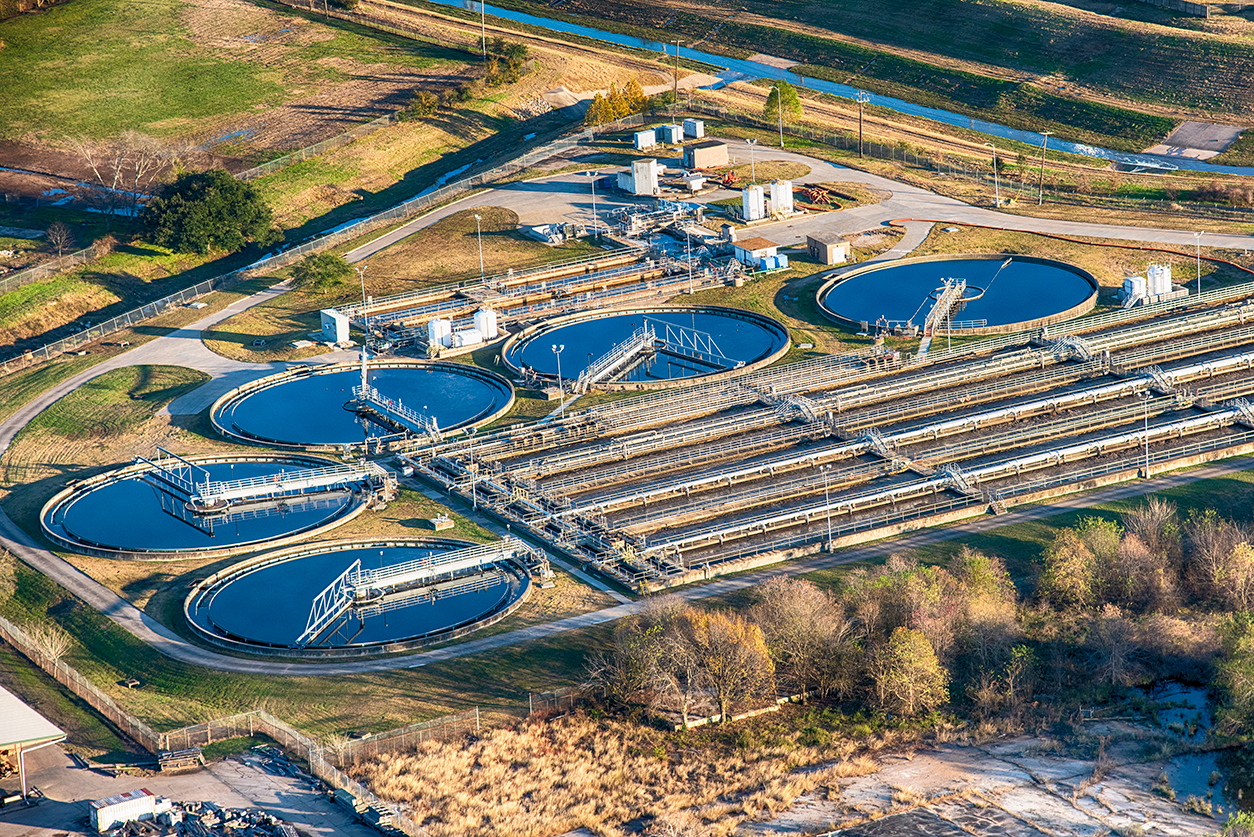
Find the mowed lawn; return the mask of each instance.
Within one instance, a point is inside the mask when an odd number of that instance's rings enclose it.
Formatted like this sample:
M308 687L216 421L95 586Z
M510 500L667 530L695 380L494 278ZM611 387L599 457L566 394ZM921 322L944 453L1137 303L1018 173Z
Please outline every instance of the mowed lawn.
M130 129L164 138L211 125L217 118L281 104L317 90L320 85L348 78L342 60L426 68L449 59L448 50L396 39L370 37L348 28L334 28L293 13L278 13L245 3L208 4L205 0L146 0L141 4L118 0L79 0L0 23L0 78L5 79L0 97L0 139L61 143L75 137L105 138Z

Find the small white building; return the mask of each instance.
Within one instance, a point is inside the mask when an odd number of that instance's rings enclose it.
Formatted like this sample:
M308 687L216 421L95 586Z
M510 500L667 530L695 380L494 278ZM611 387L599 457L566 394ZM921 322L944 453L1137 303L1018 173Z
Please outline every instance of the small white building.
M637 196L653 196L658 193L660 168L656 159L634 160L629 171L618 173L618 185L621 190Z
M766 218L765 205L765 199L763 187L759 185L754 185L742 189L742 218L746 221L757 221Z
M777 257L779 245L764 238L756 237L734 242L734 253L737 260L748 266L755 268L761 267L764 259L771 259Z
M689 118L684 120L683 125L684 135L689 138L704 138L704 124L703 120Z
M770 183L770 210L773 215L785 216L793 214L794 210L793 193L793 187L790 180L778 180Z
M349 328L350 322L348 316L334 309L325 309L320 312L321 316L321 328L320 337L323 342L335 344L349 341Z
M847 262L851 256L851 244L837 233L818 233L807 235L806 244L808 255L820 264L827 265L841 264Z
M682 126L675 124L658 126L655 130L659 141L668 144L677 144L683 141L684 132Z
M708 178L704 175L694 174L689 174L680 177L679 180L689 192L694 193L701 191L704 187Z
M633 144L635 149L640 150L646 150L657 145L657 136L655 129L644 129L633 133Z
M485 342L483 333L477 328L471 327L472 328L459 329L452 332L451 337L451 348L462 348L477 345Z
M155 795L145 787L88 803L91 824L97 831L102 833L135 821L152 821L159 814L170 810L172 806L169 800Z

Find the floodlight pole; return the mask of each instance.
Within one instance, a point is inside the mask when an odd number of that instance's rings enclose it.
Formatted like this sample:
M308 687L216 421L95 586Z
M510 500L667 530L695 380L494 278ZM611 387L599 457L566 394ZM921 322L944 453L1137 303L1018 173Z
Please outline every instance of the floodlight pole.
M826 551L832 551L832 533L831 520L830 497L828 478L828 471L833 467L829 464L820 466L820 470L823 475L824 481L825 503L827 534L826 547Z
M749 139L745 139L750 148L751 164L751 177L753 185L756 185L756 171L754 153L754 147L758 143L757 139Z
M481 217L479 214L475 214L477 233L480 266L481 272L481 284L484 280L485 276L481 230Z
M999 184L997 157L997 152L995 146L992 142L987 142L983 144L993 150L992 166L995 180L995 207L1000 207Z
M675 43L676 48L675 57L675 68L673 78L673 99L671 109L673 116L678 106L678 66L680 43L678 38Z
M1144 448L1145 458L1144 477L1149 479L1150 473L1149 435L1148 422L1148 404L1152 396L1148 390L1142 394L1142 398L1144 417Z
M471 476L472 508L477 511L477 499L476 482L477 474L473 457L473 440L478 428L474 427L467 428L467 433L469 440L469 458L470 460L468 469Z
M1043 138L1041 162L1038 189L1038 206L1043 204L1043 170L1048 138L1053 132L1051 131L1042 131Z
M693 283L693 273L691 247L690 234L690 230L685 226L686 248L686 253L688 265L689 291L689 295L694 294Z
M485 11L486 3L482 0L480 1L481 20L481 33L482 55L486 61L486 30Z
M598 243L600 240L598 218L596 207L596 182L600 172L594 171L590 173L592 181L592 201L593 223L594 230Z
M565 405L560 362L560 354L565 348L564 344L552 344L551 348L557 359L557 381L559 392L559 405L560 415L564 420L564 407Z
M368 342L370 334L368 320L368 312L366 291L364 281L365 265L355 265L354 268L358 273L361 284L362 296L362 305L363 327L365 332L366 338L363 342L363 351Z
M1200 239L1203 234L1201 230L1193 234L1195 238L1196 250L1197 279L1198 295L1200 296L1202 291L1201 286L1200 261Z

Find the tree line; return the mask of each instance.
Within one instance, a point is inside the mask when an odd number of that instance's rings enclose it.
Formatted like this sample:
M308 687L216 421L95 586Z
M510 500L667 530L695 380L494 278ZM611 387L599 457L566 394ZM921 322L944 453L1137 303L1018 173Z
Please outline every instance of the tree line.
M1058 531L1035 565L1035 578L1021 579L1022 595L1000 558L964 546L943 566L926 566L896 554L881 566L853 569L829 589L802 578L777 578L757 587L752 605L739 610L698 608L675 597L662 597L616 628L611 647L590 659L590 680L612 705L643 707L678 717L686 727L695 714L723 716L791 694L873 707L883 714L915 719L945 710L988 723L1020 724L1059 721L1070 702L1102 700L1147 680L1172 676L1214 684L1222 696L1219 731L1237 735L1254 721L1254 551L1250 525L1206 510L1182 517L1172 503L1154 496L1116 519L1090 516Z

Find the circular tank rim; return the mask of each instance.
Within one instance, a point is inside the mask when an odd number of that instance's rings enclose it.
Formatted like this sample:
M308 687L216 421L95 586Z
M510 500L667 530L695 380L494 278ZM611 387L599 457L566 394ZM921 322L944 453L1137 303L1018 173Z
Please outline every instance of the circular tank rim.
M822 284L816 292L816 304L825 317L840 325L858 327L862 322L845 317L827 307L826 298L830 290L848 280L882 270L902 265L949 261L1001 261L1011 257L1016 261L1031 262L1059 268L1074 273L1089 283L1091 292L1083 301L1065 310L1043 317L1018 322L979 328L952 329L952 334L967 336L973 335L1004 334L1030 330L1076 318L1090 312L1096 305L1100 287L1095 277L1082 268L1059 260L1041 257L1012 254L975 253L971 254L940 254L872 263L836 274Z
M354 519L366 510L368 503L363 499L358 499L345 511L324 523L272 539L239 544L211 549L167 549L137 550L114 548L90 543L65 536L51 529L48 522L52 514L65 503L94 489L129 478L151 469L147 464L135 463L79 480L75 480L52 496L41 509L39 519L42 533L54 544L78 554L121 560L160 562L217 558L254 551L260 548L270 549L316 537ZM190 462L203 465L245 462L276 462L302 464L312 467L329 467L340 463L325 458L295 453L280 453L270 454L219 454L184 457Z
M339 444L301 444L270 439L239 432L226 426L219 421L220 414L233 403L254 393L300 378L360 370L359 362L344 361L320 366L299 367L256 379L229 390L213 402L209 409L209 416L212 427L222 438L246 444L300 451L340 451L344 446ZM503 390L508 396L506 404L489 414L441 430L453 431L470 426L478 427L496 420L513 408L516 400L516 392L511 382L500 374L468 364L436 360L390 360L368 364L372 369L437 368L480 379ZM351 447L360 447L362 443L356 442Z
M511 335L502 345L499 352L502 364L512 372L521 376L522 370L508 359L509 352L519 343L533 338L553 329L574 323L609 316L644 314L655 312L690 311L723 315L755 323L782 338L782 346L767 356L739 368L710 374L665 381L647 382L605 382L596 384L594 388L604 391L626 391L670 389L717 380L768 366L784 356L791 349L792 337L786 326L772 317L743 309L726 306L693 304L679 304L596 309L549 319Z
M515 576L519 583L519 593L509 603L471 622L419 637L388 642L337 648L300 648L280 647L226 637L208 630L191 616L196 599L229 581L266 566L313 555L350 549L391 548L470 547L478 544L468 540L433 535L429 536L387 539L368 539L354 538L326 541L268 551L242 560L196 582L185 596L182 609L184 623L200 641L218 648L247 655L311 660L316 659L377 656L413 650L461 638L498 622L512 614L524 603L531 591L532 584L528 573L511 561L501 567Z

